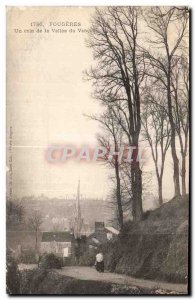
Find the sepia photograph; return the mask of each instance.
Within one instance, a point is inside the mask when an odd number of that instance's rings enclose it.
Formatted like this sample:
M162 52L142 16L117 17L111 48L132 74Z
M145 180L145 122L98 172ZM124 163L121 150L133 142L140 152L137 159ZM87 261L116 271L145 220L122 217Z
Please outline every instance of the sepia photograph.
M6 294L11 295L148 295L190 295L190 108L190 59L191 9L185 6L6 6Z

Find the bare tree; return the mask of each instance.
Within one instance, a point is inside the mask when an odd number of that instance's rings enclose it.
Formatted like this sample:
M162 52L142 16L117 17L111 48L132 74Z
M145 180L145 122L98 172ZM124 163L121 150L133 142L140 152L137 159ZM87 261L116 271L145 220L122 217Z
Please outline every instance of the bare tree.
M171 80L172 85L174 101L174 118L176 126L176 131L179 139L182 163L181 164L182 191L182 195L186 195L186 159L188 147L189 123L189 71L188 60L183 56L182 56L175 59L175 66L172 73L172 82Z
M60 222L56 222L52 224L52 231L56 232L61 230L62 229L60 225L61 225Z
M159 204L160 206L163 202L162 186L165 160L167 151L170 145L170 134L171 132L164 99L164 95L159 89L155 90L155 89L151 87L147 89L146 98L144 104L143 103L142 124L143 128L142 133L144 137L147 141L149 145L151 150L152 156L155 166L155 170L157 178L158 186Z
M155 80L162 83L167 97L167 101L168 113L171 130L171 146L174 169L174 174L175 196L180 195L179 168L179 162L176 150L176 125L174 119L173 107L174 107L172 92L172 84L171 80L176 58L186 51L185 39L188 32L188 10L174 7L153 7L149 9L145 19L150 30L152 37L149 39L150 49L146 51L146 55L149 61L150 69L147 73L149 77L155 78ZM171 31L173 34L169 35Z
M92 48L94 58L97 62L96 66L87 73L89 79L93 79L94 93L94 97L102 102L106 106L113 104L113 108L121 109L121 115L125 124L126 132L130 145L138 147L141 127L140 106L140 86L144 78L144 71L145 69L143 53L138 44L138 19L141 15L140 8L134 7L108 7L103 9L96 9L96 12L91 21L91 28L87 45ZM132 207L134 220L140 220L142 217L142 172L141 172L139 161L131 165L131 171Z
M117 206L117 217L120 229L124 228L123 227L123 212L122 203L121 188L120 169L121 161L120 163L119 155L115 155L114 153L119 152L119 149L122 144L122 132L121 128L117 123L115 120L112 110L108 108L107 111L98 117L96 116L90 116L91 119L98 121L103 129L105 134L104 135L100 135L98 136L98 140L99 146L103 147L103 148L113 152L114 155L110 158L105 155L102 159L101 161L112 168L114 168L115 173L116 187L114 190L115 196L113 197L114 203L116 200Z
M41 224L43 223L43 219L42 216L39 211L35 210L34 212L33 210L31 217L28 218L28 223L31 229L35 231L36 236L35 239L36 239L35 242L36 252L38 249L38 233L40 229Z

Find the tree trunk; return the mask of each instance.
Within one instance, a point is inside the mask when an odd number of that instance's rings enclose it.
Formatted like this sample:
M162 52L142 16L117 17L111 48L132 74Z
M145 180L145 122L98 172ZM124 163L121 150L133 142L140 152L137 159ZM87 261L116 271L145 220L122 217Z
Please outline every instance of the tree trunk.
M36 252L38 247L37 246L38 243L37 230L35 231L36 237Z
M170 60L169 63L169 71L167 77L167 91L168 109L168 115L170 123L171 129L171 148L173 161L174 169L174 175L173 175L175 190L175 196L180 196L180 192L179 173L179 162L176 151L175 140L175 125L173 117L172 108L171 89L171 73Z
M184 155L182 155L182 168L181 172L182 182L182 196L185 196L186 194L186 156Z
M142 219L143 210L142 207L142 172L140 168L139 162L133 162L131 166L131 170L132 186L132 209L133 219L134 221L138 221Z
M172 155L174 167L174 175L173 175L175 190L175 196L180 196L180 191L179 174L179 161L177 157L175 146L175 139L174 137L174 141L173 143L171 139L171 143Z
M159 205L160 207L163 203L162 188L162 177L159 177L158 180L158 187L159 201Z
M116 190L117 203L118 211L118 218L120 229L124 228L123 227L123 211L122 207L121 190L120 179L119 170L118 161L118 157L115 161L115 167L116 183L117 183Z

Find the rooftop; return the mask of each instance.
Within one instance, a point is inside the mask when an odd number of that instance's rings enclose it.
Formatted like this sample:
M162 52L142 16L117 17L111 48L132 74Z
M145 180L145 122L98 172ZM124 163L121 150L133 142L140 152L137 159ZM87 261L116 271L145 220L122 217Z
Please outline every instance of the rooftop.
M112 233L118 235L119 234L119 230L115 229L116 228L109 226L111 227L105 227L105 229L106 229Z
M42 237L42 242L53 242L51 241L62 242L71 241L73 236L70 232L66 232L62 231L64 232L43 232Z

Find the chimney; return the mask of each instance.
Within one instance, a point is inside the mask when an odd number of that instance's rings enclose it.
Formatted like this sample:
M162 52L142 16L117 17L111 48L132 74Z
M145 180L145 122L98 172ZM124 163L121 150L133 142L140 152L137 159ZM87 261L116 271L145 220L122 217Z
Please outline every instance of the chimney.
M104 226L104 222L95 222L95 232L104 232L105 227Z

